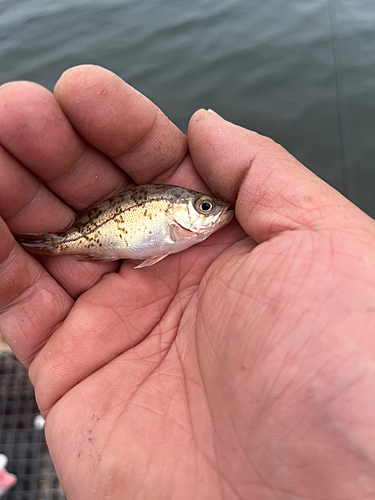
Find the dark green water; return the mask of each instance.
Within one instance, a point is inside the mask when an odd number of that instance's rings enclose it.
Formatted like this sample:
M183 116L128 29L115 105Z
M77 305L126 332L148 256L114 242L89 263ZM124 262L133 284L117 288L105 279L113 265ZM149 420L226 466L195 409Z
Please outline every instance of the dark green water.
M375 1L371 0L192 0L185 2L174 0L0 0L0 84L17 78L37 81L51 90L65 68L82 63L95 63L111 69L154 101L184 132L192 112L201 107L212 108L228 120L270 136L285 147L308 167L347 196L369 214L375 217L375 137Z

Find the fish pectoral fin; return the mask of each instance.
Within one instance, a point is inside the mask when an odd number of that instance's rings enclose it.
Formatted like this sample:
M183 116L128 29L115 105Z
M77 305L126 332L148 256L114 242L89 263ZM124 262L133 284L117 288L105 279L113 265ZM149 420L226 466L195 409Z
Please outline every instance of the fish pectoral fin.
M120 259L116 256L104 256L82 255L75 255L73 256L77 259L76 260L90 261L94 261L101 262L99 261L105 262L109 262L117 260L119 260Z
M140 264L136 266L135 265L135 269L151 266L155 264L160 261L166 257L171 253L169 252L167 253L156 256L151 257L145 260Z

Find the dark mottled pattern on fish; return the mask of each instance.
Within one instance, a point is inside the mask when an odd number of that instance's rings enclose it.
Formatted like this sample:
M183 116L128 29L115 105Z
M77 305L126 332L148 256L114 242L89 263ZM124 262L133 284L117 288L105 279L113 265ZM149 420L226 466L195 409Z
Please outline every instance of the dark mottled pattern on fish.
M87 210L79 215L75 221L74 226L81 234L87 234L93 231L100 226L106 223L110 220L115 220L120 223L125 221L121 214L134 208L138 208L144 205L146 206L152 202L165 200L173 203L175 197L180 198L178 192L175 192L175 189L182 189L175 186L161 185L146 185L134 188L123 193L117 194L105 201L100 205ZM152 220L152 212L148 213L146 208L143 214ZM172 188L169 192L165 193L165 188ZM188 190L191 194L196 192Z

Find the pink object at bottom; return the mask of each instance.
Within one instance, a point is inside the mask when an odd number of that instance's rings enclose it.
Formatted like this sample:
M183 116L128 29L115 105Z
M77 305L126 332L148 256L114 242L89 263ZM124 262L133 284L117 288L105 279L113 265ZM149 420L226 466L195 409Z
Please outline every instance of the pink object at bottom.
M6 456L2 454L0 454L0 497L1 497L12 487L16 484L17 480L16 476L12 474L8 473L5 467L7 464L8 460Z
M10 474L4 469L0 471L0 497L16 484L17 480L15 476L12 474Z

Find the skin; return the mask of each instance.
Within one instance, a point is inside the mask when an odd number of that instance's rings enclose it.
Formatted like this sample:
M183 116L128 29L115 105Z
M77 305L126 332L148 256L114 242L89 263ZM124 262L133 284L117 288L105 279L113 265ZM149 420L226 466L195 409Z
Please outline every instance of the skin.
M68 500L109 499L165 499L355 500L375 498L375 222L309 171L272 140L236 126L205 110L198 111L191 119L187 138L148 100L111 73L99 67L83 66L68 70L57 83L54 94L33 83L19 82L0 87L0 329L18 357L27 366L46 425L48 445ZM213 194L235 205L237 220L199 245L145 269L133 269L134 261L105 263L76 261L70 256L33 258L16 243L11 233L58 231L69 225L75 210L81 210L134 184L171 183Z

